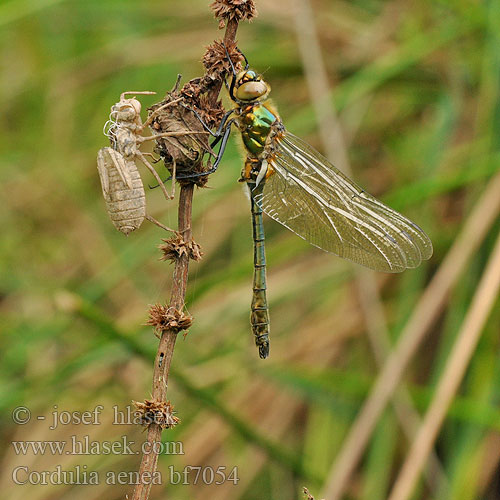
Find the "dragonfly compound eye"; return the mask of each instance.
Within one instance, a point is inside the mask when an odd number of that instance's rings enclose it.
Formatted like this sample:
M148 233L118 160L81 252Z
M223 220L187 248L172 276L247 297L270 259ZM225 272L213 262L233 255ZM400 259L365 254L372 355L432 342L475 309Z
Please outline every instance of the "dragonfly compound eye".
M265 96L269 93L270 89L268 84L261 80L262 81L248 81L241 84L235 91L235 96L238 100L243 101L250 101L258 99Z

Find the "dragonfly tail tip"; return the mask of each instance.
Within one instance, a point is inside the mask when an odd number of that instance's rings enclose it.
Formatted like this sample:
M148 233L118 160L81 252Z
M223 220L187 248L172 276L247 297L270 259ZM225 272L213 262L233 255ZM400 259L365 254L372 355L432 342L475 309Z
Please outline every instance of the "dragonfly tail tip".
M267 343L263 345L259 345L259 357L262 359L266 359L269 355L269 343Z

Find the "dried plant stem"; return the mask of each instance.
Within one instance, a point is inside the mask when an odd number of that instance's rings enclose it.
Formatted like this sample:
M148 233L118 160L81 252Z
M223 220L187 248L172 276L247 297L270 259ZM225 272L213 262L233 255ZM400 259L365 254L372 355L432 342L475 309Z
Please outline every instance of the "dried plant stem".
M229 46L231 43L236 41L236 34L238 26L238 21L235 19L231 19L227 21L226 29L224 37L224 43ZM208 94L210 104L215 105L219 94L223 84L223 80L221 80L214 85Z
M152 399L162 402L166 402L168 378L175 345L178 334L177 330L168 329L162 333L159 343L154 365L152 393ZM169 307L179 310L183 309L187 285L189 256L185 253L175 260L173 281ZM192 240L191 222L192 214L192 203L194 188L194 184L186 184L181 187L178 214L178 231L183 235L183 239L188 243ZM139 482L134 489L132 500L148 500L151 485L146 481L142 482L140 478L146 478L148 474L152 474L156 471L158 456L155 446L150 446L151 453L143 454L139 470ZM162 427L155 422L148 426L147 441L152 444L161 440Z
M483 328L494 305L500 289L500 233L495 246L484 271L476 293L459 332L432 401L408 455L402 467L388 500L407 500L411 495L417 480L440 429L452 400L458 389L461 381L479 340Z
M168 379L175 345L178 333L177 329L169 329L162 332L159 343L154 365L152 399L161 402L166 402ZM190 257L186 252L175 258L172 288L169 307L174 310L182 311L184 304L187 286L189 261ZM194 184L182 184L180 192L178 214L178 230L185 242L189 244L192 240L192 205L194 189ZM151 452L142 456L139 472L139 481L134 490L131 500L148 500L151 486L149 481L141 481L141 478L151 477L156 470L158 460L157 447L149 446ZM230 18L227 22L224 40L226 43L235 42L238 20ZM158 423L153 423L148 426L147 441L152 444L161 440L162 427ZM215 105L223 83L222 80L214 85L208 94L209 103Z

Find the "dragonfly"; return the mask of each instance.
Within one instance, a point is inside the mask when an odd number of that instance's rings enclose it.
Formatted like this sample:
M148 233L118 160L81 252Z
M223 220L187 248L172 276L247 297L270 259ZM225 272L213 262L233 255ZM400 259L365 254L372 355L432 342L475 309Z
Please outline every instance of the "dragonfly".
M254 248L254 272L250 322L261 359L269 357L270 343L269 339L270 329L269 310L267 298L265 242L263 218L264 213L316 247L376 271L397 273L409 268L415 268L433 255L432 241L419 226L401 214L387 206L358 186L315 149L285 128L276 108L269 99L271 88L255 70L249 69L248 59L242 54L247 66L238 73L227 53L232 70L231 84L226 84L230 97L236 106L225 114L216 132L209 131L216 138L212 145L222 142L213 165L208 171L177 177L188 178L211 174L217 169L222 158L232 127L239 129L247 156L239 180L246 183L251 203L252 228Z

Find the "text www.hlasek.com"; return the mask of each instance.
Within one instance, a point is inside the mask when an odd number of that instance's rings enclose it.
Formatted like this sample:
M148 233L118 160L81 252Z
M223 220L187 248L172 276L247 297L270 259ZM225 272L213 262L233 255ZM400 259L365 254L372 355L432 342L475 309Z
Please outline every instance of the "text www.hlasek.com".
M91 440L89 436L78 437L73 435L66 441L11 441L16 455L26 455L30 453L36 455L43 455L47 454L56 455L128 455L149 454L151 453L169 455L184 455L183 442L150 442L146 441L140 444L139 449L135 449L135 441L129 441L126 436L122 436L120 440L112 441L105 441Z

